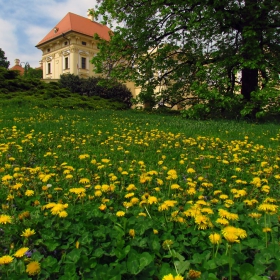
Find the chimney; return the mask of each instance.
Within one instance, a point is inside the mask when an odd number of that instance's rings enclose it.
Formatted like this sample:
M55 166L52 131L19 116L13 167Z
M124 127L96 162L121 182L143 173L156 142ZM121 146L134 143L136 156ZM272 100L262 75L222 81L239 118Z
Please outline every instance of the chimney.
M92 21L94 21L95 13L94 14L94 9L88 9L87 14L88 19Z
M20 66L20 60L19 59L15 59L15 65Z

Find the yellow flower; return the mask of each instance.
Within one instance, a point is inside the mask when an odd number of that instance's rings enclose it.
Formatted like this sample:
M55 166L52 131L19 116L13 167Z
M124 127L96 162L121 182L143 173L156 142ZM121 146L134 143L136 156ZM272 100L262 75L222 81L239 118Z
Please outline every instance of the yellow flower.
M247 215L250 216L252 218L258 219L263 215L259 213L251 213Z
M222 231L222 233L225 239L230 243L240 243L240 240L237 238L242 238L242 239L246 237L247 235L246 231L242 229L233 227L234 226L226 226Z
M229 221L227 219L223 218L218 218L216 221L216 223L220 224L224 226L225 226L229 225Z
M151 204L156 204L157 202L157 198L154 196L149 196L148 199L148 203Z
M83 155L79 155L79 159L82 159L80 160L88 158L91 156L87 154L81 154Z
M95 191L94 195L98 197L102 196L102 192L100 190L96 190L98 191Z
M169 179L177 179L178 178L176 170L172 169L168 171L167 174L169 175Z
M87 178L81 178L79 181L79 183L84 184L89 184L90 182L91 181Z
M271 228L265 227L265 229L264 227L262 231L265 232L271 232Z
M36 261L32 261L27 265L26 270L26 271L28 274L33 276L34 275L38 275L36 274L40 273L40 263Z
M125 195L125 198L129 198L134 196L134 193L129 193Z
M195 279L200 277L201 276L201 272L194 270L191 269L190 271L189 269L188 276L190 279Z
M101 204L99 207L100 210L103 211L108 207L104 204Z
M29 249L28 247L25 247L21 248L14 253L14 256L18 258L20 258L24 256L25 254Z
M25 195L28 196L33 196L34 195L34 191L32 190L26 190Z
M210 234L209 238L211 243L213 244L217 244L221 242L221 238L220 234L216 233L212 233L214 234Z
M180 275L175 276L175 277L171 274L167 274L169 275L165 275L162 279L163 280L183 280L184 278Z
M118 211L117 213L116 211L116 216L120 217L125 216L125 212L123 211Z
M22 232L21 236L22 236L27 238L35 234L36 233L35 230L31 230L29 227L28 229L24 229L26 230Z
M168 250L171 246L173 243L173 241L171 240L165 240L162 245L162 246L164 250Z
M266 213L275 214L277 211L278 206L276 205L266 203L262 203L264 204L259 205L258 210L261 211L265 212Z
M180 185L176 184L172 184L171 187L171 189L180 189Z
M139 199L135 197L131 198L130 202L134 205L138 203L139 201Z
M153 233L156 234L158 234L158 230L154 229L153 228Z
M68 207L68 204L64 204L58 203L54 205L51 210L52 215L57 215L61 212L66 208Z
M5 224L10 223L11 225L12 221L12 217L8 215L0 215L0 224Z
M192 187L190 188L186 191L188 193L186 194L192 195L196 193L196 189Z
M129 235L134 238L135 234L135 230L134 229L130 229L129 231Z
M78 195L82 194L86 192L85 188L73 188L69 189L69 192L74 193Z
M64 218L68 216L68 213L64 210L60 212L59 211L58 215L60 218Z
M195 173L196 171L192 168L188 168L187 171L187 173Z
M125 189L128 191L137 190L137 189L134 184L129 184L127 188Z
M0 257L0 265L7 264L11 263L12 262L14 258L8 255L3 255L5 256Z

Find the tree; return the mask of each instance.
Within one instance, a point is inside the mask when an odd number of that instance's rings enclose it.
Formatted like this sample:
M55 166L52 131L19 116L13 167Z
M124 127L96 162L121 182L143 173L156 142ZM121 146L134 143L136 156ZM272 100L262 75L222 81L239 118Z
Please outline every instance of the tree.
M7 61L7 57L5 57L5 53L0 47L0 67L5 67L7 70L10 64L10 63L11 62Z
M24 75L25 78L33 78L42 79L43 77L43 70L39 68L33 68L29 66L25 66L25 70Z
M171 106L181 102L191 104L203 101L207 102L219 98L222 104L229 103L237 91L241 91L244 102L250 102L252 93L267 86L270 81L278 79L280 68L280 0L133 0L99 0L96 15L102 15L105 24L117 24L109 42L101 39L99 45L100 51L92 60L96 67L96 71L105 73L112 78L120 80L131 80L142 87L143 92L154 94L154 88L160 88L160 92L155 97L163 102L168 102Z

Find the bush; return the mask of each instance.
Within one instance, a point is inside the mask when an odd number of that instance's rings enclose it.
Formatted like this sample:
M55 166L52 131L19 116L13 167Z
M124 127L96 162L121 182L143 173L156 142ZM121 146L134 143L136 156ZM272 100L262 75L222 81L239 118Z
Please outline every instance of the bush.
M73 93L78 93L85 96L98 96L105 99L112 99L116 101L124 103L126 106L126 108L130 108L132 104L131 102L132 96L131 92L127 88L126 86L120 83L106 79L97 77L91 77L87 79L80 79L79 77L72 74L61 75L60 84L61 87L69 89Z

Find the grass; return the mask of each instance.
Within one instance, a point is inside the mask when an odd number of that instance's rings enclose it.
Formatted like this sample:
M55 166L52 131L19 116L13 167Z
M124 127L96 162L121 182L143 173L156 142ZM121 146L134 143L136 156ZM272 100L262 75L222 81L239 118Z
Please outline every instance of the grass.
M22 106L12 108L7 105L0 109L0 170L2 210L0 216L1 235L0 248L0 279L105 279L226 279L279 279L279 196L280 127L275 124L261 124L227 121L187 121L177 116L165 116L134 111L84 110L54 109Z

